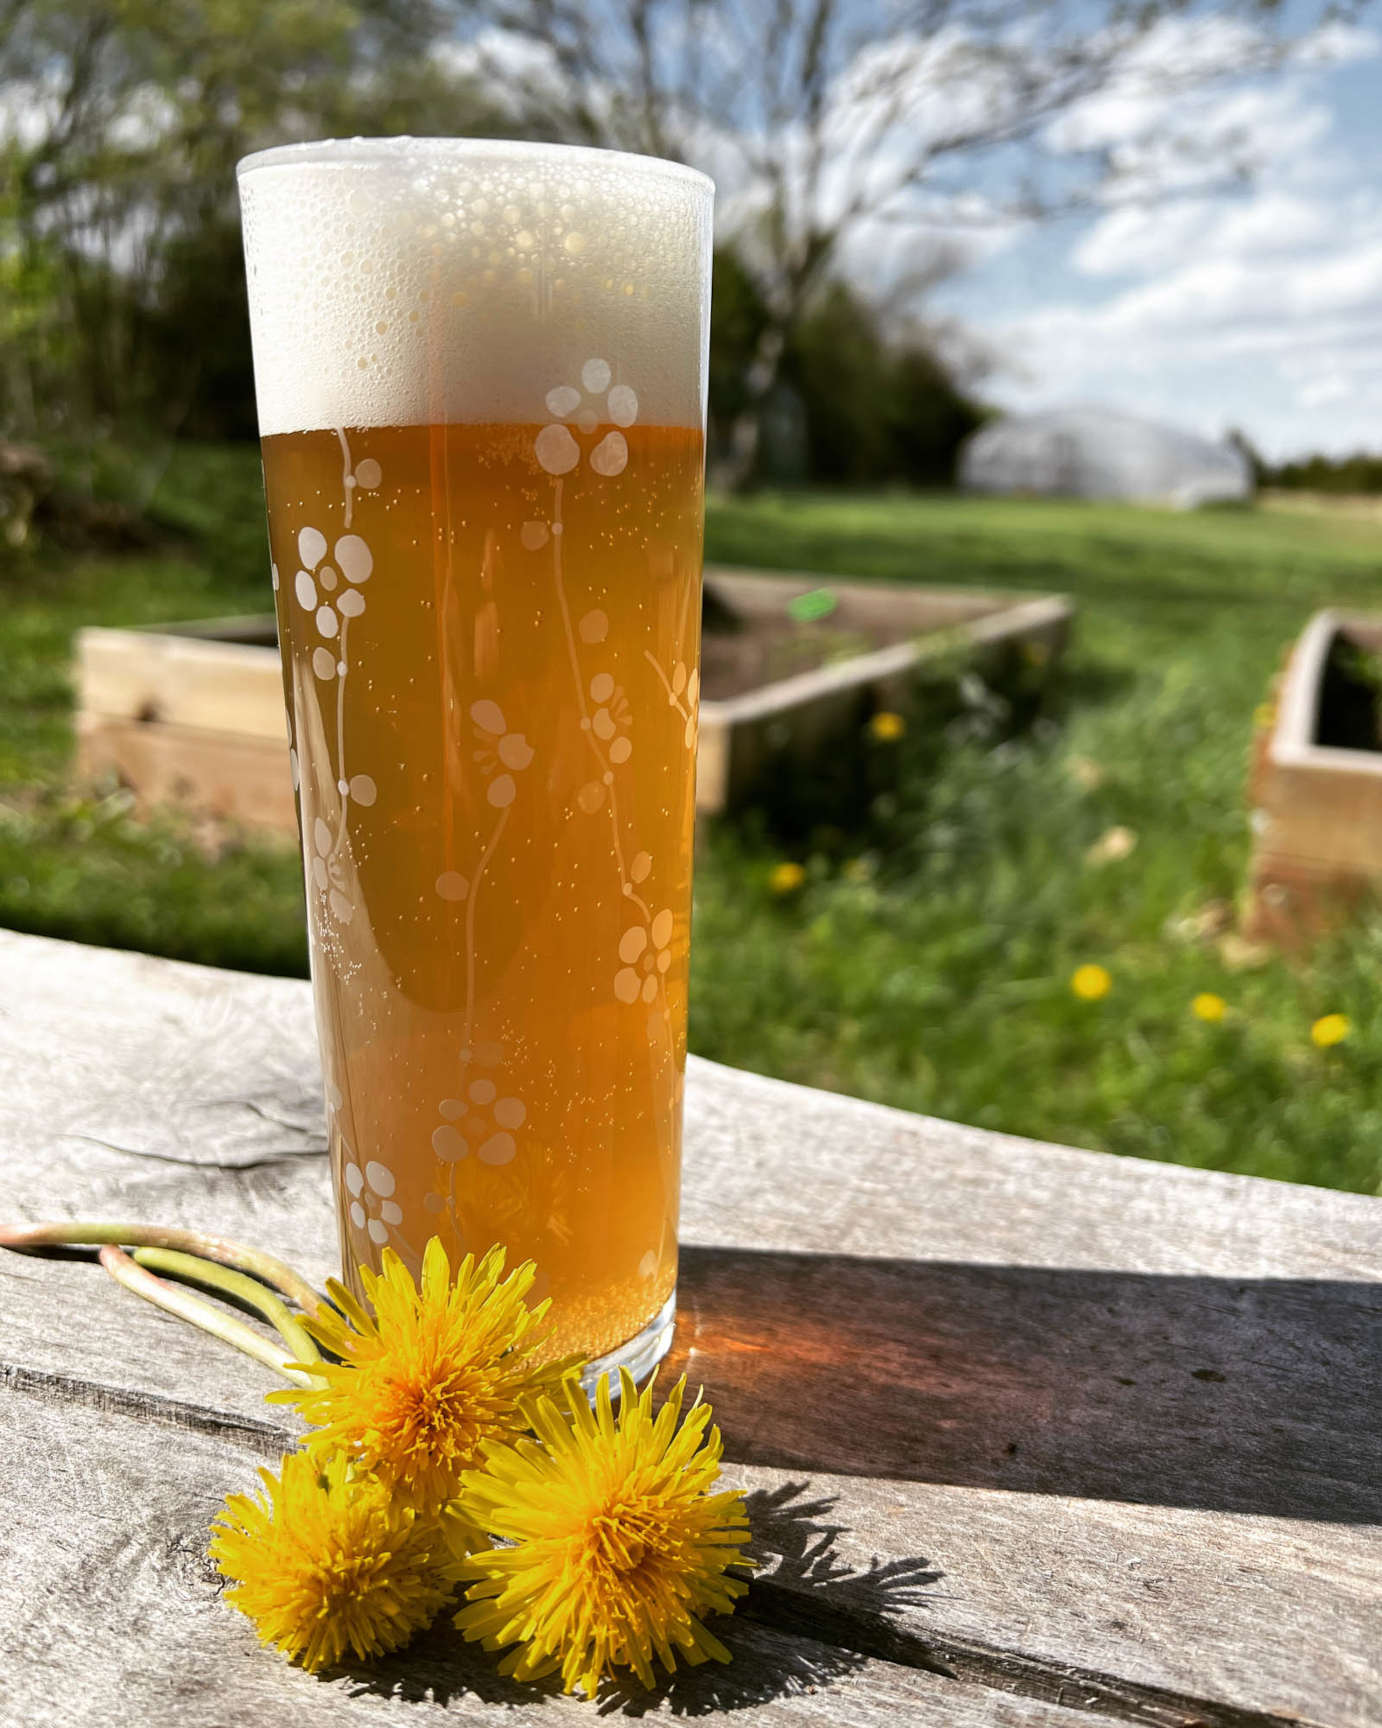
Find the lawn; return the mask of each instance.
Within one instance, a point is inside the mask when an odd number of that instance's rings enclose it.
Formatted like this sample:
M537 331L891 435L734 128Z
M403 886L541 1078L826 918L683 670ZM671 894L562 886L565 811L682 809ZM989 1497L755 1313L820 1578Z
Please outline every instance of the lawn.
M1382 1184L1382 920L1364 924L1295 965L1247 948L1230 928L1250 839L1242 788L1254 716L1286 644L1318 604L1382 602L1382 531L1361 522L1244 511L1174 515L1123 508L937 498L769 496L711 505L707 546L713 559L901 580L1067 592L1079 603L1076 644L1044 714L1017 732L975 692L939 752L920 727L873 746L879 794L861 827L782 841L748 823L711 832L698 862L691 1045L718 1060L986 1126L1125 1153L1373 1192ZM184 450L175 455L154 501L177 538L157 553L0 569L0 923L263 971L306 971L295 855L237 842L209 860L186 828L133 823L118 789L66 792L71 733L68 646L74 626L262 609L267 599L256 462L251 451ZM1350 1035L1330 1049L1312 1043L1311 1025L1324 1014L1347 1015ZM1084 1001L1070 987L1080 965L1107 969L1107 994ZM1223 1018L1206 1022L1191 1007L1204 993L1223 998Z

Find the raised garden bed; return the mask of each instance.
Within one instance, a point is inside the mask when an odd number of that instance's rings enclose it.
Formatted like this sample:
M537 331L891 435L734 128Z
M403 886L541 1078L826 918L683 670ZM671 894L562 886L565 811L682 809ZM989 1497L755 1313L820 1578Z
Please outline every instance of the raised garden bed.
M843 748L855 748L872 713L909 708L918 670L925 663L976 667L987 675L1008 660L1030 669L1049 669L1065 646L1073 609L1063 597L827 582L816 576L774 576L719 568L707 570L696 807L703 815L750 803L785 773L810 775L828 760L838 772ZM142 629L81 631L77 649L79 772L117 772L144 805L174 803L246 825L293 834L297 825L287 763L282 689L274 622L269 616Z
M1382 886L1382 615L1325 611L1315 614L1294 646L1279 683L1273 719L1258 737L1251 782L1254 840L1246 923L1250 936L1292 947L1337 924Z

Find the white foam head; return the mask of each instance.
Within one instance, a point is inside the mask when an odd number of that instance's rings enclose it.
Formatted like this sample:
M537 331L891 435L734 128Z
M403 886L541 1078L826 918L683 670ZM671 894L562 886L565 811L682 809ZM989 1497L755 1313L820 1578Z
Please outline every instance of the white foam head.
M549 145L445 139L362 139L283 147L248 157L238 165L260 426L263 435L338 427L490 421L528 424L549 418L548 394L598 383L636 393L640 423L700 427L704 420L713 185L695 171L651 158Z

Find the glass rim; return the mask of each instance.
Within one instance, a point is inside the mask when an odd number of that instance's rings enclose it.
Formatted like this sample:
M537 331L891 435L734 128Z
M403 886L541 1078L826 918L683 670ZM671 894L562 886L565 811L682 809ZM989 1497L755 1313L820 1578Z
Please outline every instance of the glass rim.
M262 172L305 165L324 166L366 166L415 160L421 163L454 160L492 161L507 158L516 162L618 165L621 170L654 179L679 180L713 196L716 184L707 174L671 159L611 149L520 140L456 137L418 137L402 135L305 141L269 147L241 158L236 165L237 180Z

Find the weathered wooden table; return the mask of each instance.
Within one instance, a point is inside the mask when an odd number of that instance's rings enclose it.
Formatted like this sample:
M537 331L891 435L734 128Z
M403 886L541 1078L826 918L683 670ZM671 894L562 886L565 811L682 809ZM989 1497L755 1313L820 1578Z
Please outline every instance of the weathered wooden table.
M1238 1728L1302 1720L1344 1728L1382 1723L1382 1473L1379 1469L1382 1201L1099 1156L982 1133L695 1063L689 1086L680 1362L708 1387L723 1421L732 1478L749 1488L759 1549L771 1565L728 1630L734 1665L680 1677L651 1699L617 1696L596 1706L512 1688L443 1628L378 1668L323 1683L258 1647L248 1624L220 1603L204 1542L216 1506L289 1440L266 1372L135 1300L91 1264L0 1254L0 1721L5 1724L262 1725L566 1722L621 1709L776 1723L1077 1728L1096 1719ZM318 1280L332 1270L334 1248L308 987L0 934L0 1213L11 1219L83 1214L209 1226L272 1248Z

